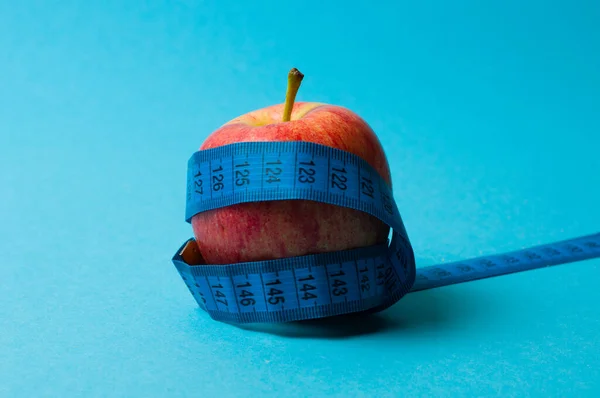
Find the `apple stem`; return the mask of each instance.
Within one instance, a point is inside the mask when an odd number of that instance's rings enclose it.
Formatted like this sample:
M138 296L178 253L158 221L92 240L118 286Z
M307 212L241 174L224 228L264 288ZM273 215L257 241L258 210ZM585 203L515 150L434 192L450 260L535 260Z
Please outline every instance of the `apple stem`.
M291 116L294 103L296 96L301 84L301 82L304 76L298 69L292 68L288 75L288 81L286 94L285 105L283 115L283 122L287 122L291 120Z

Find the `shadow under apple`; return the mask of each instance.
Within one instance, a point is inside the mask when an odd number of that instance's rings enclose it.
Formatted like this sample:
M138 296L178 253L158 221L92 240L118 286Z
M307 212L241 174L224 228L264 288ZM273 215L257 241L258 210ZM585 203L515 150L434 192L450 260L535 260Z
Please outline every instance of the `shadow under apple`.
M391 334L401 337L417 336L459 327L460 325L474 321L478 316L482 316L489 311L489 297L473 297L480 290L461 287L444 287L408 294L393 306L382 312L373 314L351 314L325 318L277 324L251 324L235 326L245 330L293 338L345 339L372 334Z

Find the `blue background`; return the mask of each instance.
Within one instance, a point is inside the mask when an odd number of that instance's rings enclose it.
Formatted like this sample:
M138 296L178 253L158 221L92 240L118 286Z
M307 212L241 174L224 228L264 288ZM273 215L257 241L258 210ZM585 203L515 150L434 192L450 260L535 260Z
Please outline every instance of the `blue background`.
M288 69L298 67L306 76L297 99L346 105L367 120L379 135L390 161L398 204L415 249L419 266L510 250L596 232L600 226L600 116L600 2L508 1L499 2L447 1L396 2L176 0L172 1L0 1L0 397L81 396L271 396L596 396L600 391L600 260L593 260L411 294L379 317L366 322L335 321L243 329L212 321L194 302L169 259L192 231L184 219L186 161L212 130L241 113L283 101Z

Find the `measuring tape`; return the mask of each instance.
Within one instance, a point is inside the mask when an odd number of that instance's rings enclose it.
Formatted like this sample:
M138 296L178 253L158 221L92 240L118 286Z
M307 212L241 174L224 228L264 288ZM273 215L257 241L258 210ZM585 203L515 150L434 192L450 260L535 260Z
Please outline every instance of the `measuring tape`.
M410 292L414 292L503 275L589 259L600 257L600 233L597 233L581 237L533 247L526 249L495 255L484 256L467 260L425 267L417 270L416 280Z
M417 270L413 250L390 188L374 169L358 156L341 150L310 142L243 142L195 152L188 161L185 220L189 223L195 214L240 203L280 200L311 200L363 211L386 223L392 230L392 238L385 244L342 251L271 260L222 265L204 264L192 238L184 243L175 254L172 261L200 307L214 319L231 323L286 322L360 312L377 312L388 308L410 292L539 267L543 264L572 261L600 256L600 234L587 237L580 242L563 242L562 246L545 246L503 256L493 256Z

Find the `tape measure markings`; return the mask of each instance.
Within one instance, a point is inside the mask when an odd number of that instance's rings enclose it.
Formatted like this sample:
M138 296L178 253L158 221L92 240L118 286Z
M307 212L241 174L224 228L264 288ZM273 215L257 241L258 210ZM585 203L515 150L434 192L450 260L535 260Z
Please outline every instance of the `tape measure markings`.
M417 274L415 283L411 290L413 292L509 274L600 257L600 233L589 235L510 252L479 257L471 259L426 267L417 269Z
M191 157L188 163L185 218L188 223L196 213L241 203L278 200L310 200L355 209L375 216L392 229L392 239L386 244L341 251L272 260L223 265L191 265L184 262L181 252L191 240L185 243L173 258L173 262L198 304L215 319L235 323L260 322L283 322L355 312L376 312L388 308L407 293L546 266L552 263L559 263L600 256L600 234L592 236L584 248L577 246L578 240L564 241L565 247L578 248L566 253L550 245L509 253L417 269L412 248L390 188L374 169L360 157L338 149L307 142L244 142L196 152Z
M186 218L188 222L192 215L198 212L228 206L234 203L241 203L255 201L296 199L313 200L361 210L379 218L384 217L383 210L391 216L398 214L391 190L367 162L346 152L317 144L302 142L290 142L274 143L253 142L230 145L196 152L189 161L188 168L193 176L188 175L187 204ZM247 167L238 180L245 189L236 191L235 184L224 185L225 175L232 174L236 156L245 155ZM260 187L250 177L256 169L264 170ZM259 164L249 162L250 154L260 153L264 155ZM341 172L337 172L331 164L331 157L342 162ZM203 176L208 175L212 183L209 189L205 189ZM225 165L224 158L231 158L231 167ZM219 159L218 166L213 163L212 159ZM380 206L374 199L380 196ZM326 169L326 178L319 174L323 173ZM212 174L210 170L219 170ZM207 190L211 194L206 198ZM310 155L301 157L297 154ZM354 182L349 181L354 176Z
M233 301L238 308L233 311L244 313L266 311L270 313L292 309L314 307L319 314L327 314L329 309L334 314L371 308L380 305L386 290L393 290L400 282L387 264L387 259L374 247L369 247L353 259L350 252L341 252L340 258L332 259L337 253L328 253L304 257L287 258L285 267L274 267L274 263L245 263L224 267L212 265L204 266L188 266L180 261L175 261L184 280L203 309L208 311L231 312ZM220 319L233 319L236 317L219 314ZM250 321L256 321L256 315L244 315ZM378 247L385 250L385 246Z
M173 260L199 304L214 318L236 322L291 320L309 317L327 316L356 311L378 311L390 306L408 292L414 281L415 273L414 255L390 188L369 164L354 154L317 144L302 142L252 142L233 144L194 153L188 163L188 180L186 196L186 221L190 222L193 214L235 204L260 201L301 199L322 202L363 211L378 218L392 229L392 238L388 244L342 251L275 260L225 265L187 265L176 255Z
M462 283L519 272L596 258L600 257L600 233L594 234L505 253L479 257L445 264L440 264L417 269L417 277L410 293ZM253 309L256 314L248 318L248 322L267 322L276 321L281 322L298 319L303 319L315 314L314 310L311 314L294 311L286 318L285 314L262 316ZM360 304L357 300L355 305L350 304L344 308L335 308L332 312L339 313L360 311ZM186 275L192 282L195 278L187 271L196 267L179 267L181 275L186 281ZM190 291L199 302L203 300L201 290L194 289L188 284ZM376 280L372 273L375 268L361 266L354 269L367 270L369 273L369 281ZM216 318L223 321L236 321L238 317L219 314ZM314 272L310 266L303 268L299 268L295 271L297 275L303 271ZM263 289L252 286L256 293L264 294ZM327 316L327 303L319 314ZM224 271L219 267L209 266L212 271ZM299 265L290 261L289 270ZM245 275L246 280L250 280L257 275ZM361 300L367 300L370 298L361 294ZM336 253L325 253L322 255L331 255ZM179 266L183 263L175 262ZM262 287L262 282L257 285Z

